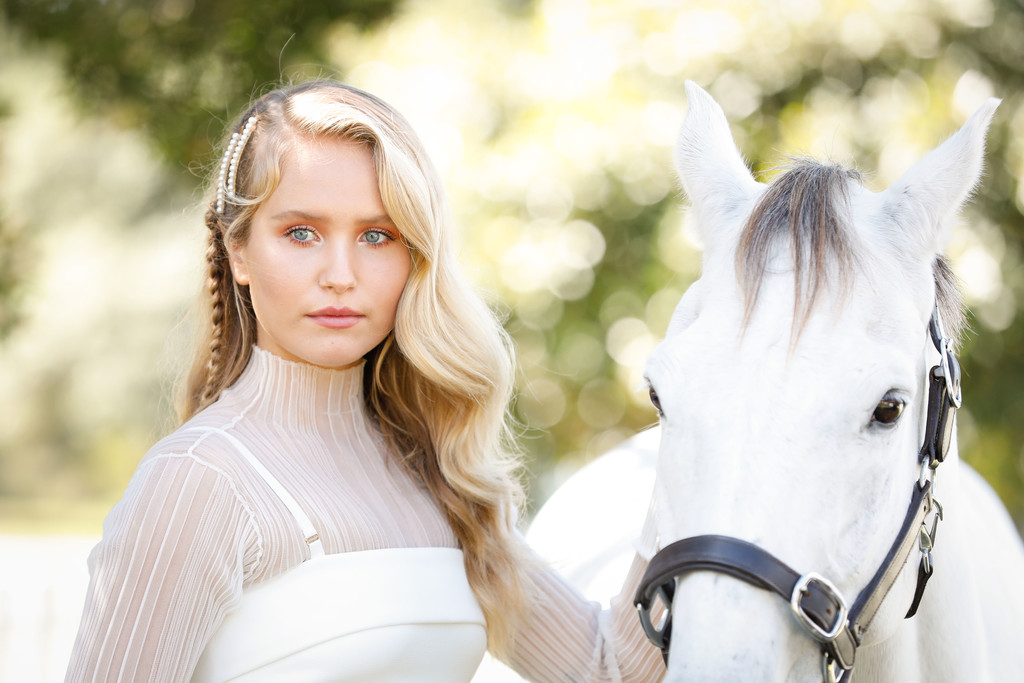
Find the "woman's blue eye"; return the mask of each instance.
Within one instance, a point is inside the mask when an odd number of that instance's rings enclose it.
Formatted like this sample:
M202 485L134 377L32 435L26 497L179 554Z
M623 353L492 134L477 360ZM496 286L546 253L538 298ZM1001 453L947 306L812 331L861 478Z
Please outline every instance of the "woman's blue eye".
M364 241L372 245L377 245L382 244L394 238L383 231L379 230L368 230L363 237Z
M288 235L293 239L299 242L309 242L313 240L314 234L311 229L302 227L296 227L289 231Z

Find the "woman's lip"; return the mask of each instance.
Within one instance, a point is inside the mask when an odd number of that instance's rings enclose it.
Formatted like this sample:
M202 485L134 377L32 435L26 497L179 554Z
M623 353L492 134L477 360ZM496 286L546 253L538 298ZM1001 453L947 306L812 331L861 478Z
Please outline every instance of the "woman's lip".
M357 311L348 307L329 307L331 306L313 311L308 315L313 316L361 316L361 314Z
M345 329L353 326L363 319L363 315L351 309L345 308L336 308L330 307L314 311L306 316L317 324L332 329Z

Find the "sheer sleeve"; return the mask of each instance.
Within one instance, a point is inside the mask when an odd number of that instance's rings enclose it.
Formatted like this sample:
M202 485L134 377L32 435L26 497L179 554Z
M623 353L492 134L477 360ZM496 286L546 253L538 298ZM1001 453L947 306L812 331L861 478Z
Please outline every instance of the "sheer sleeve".
M66 681L188 681L204 646L225 615L240 599L245 569L259 562L261 544L254 519L229 478L215 467L189 455L159 455L142 462L123 497L105 520L103 538L89 556L90 582L83 615L67 674Z
M640 542L640 550L633 560L620 593L611 600L609 609L603 611L599 603L588 600L569 582L552 570L539 573L534 577L539 589L539 599L518 634L507 663L527 680L540 682L593 681L633 682L662 680L665 670L660 651L649 642L643 632L633 604L633 599L656 543L654 528L649 519Z

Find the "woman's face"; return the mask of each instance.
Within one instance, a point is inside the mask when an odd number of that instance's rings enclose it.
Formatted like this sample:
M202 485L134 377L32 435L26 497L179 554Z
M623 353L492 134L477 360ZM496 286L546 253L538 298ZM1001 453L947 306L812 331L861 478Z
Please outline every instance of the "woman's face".
M393 328L398 303L410 270L412 258L382 203L371 151L367 146L345 140L309 140L300 138L283 162L279 186L254 214L247 243L230 250L232 273L239 284L248 285L258 324L257 345L279 357L331 368L350 367L381 342Z

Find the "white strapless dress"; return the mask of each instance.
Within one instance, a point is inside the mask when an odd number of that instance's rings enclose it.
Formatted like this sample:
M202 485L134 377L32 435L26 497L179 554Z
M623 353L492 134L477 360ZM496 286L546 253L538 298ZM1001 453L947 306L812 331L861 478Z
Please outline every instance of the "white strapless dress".
M461 550L445 548L404 548L343 553L318 557L244 592L240 606L228 615L207 646L194 673L192 683L266 683L389 682L452 683L471 680L486 650L485 618L466 579Z

